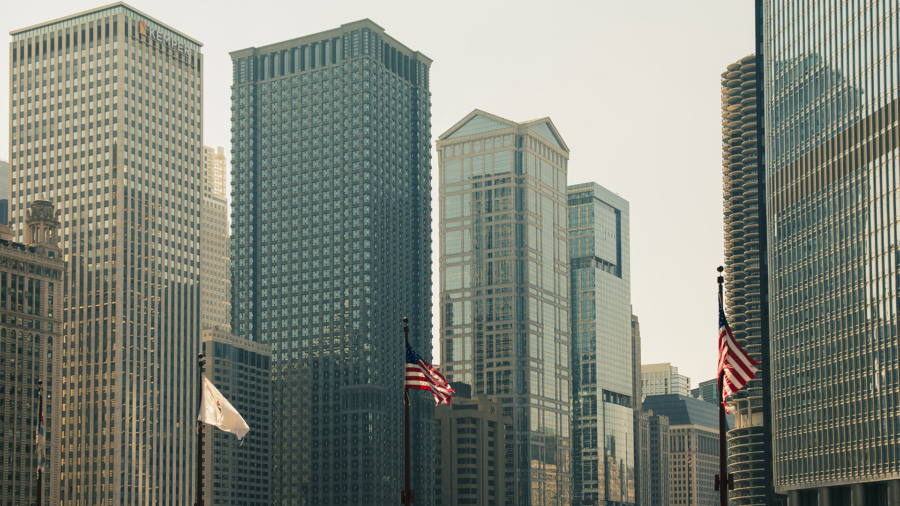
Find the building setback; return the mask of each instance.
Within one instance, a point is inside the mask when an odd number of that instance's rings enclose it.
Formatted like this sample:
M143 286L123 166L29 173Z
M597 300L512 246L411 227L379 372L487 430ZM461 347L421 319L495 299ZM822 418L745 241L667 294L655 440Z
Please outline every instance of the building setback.
M451 405L438 405L435 409L436 426L435 431L435 487L436 493L435 506L475 505L496 506L503 504L506 478L506 457L504 449L506 434L512 431L512 418L502 415L502 407L497 398L491 399L485 395L471 396L471 386L463 383L453 383L454 392Z
M764 1L765 90L764 96L766 208L769 260L769 305L774 479L776 491L788 494L789 505L900 504L900 419L897 378L900 373L896 282L900 269L896 261L898 215L895 191L898 185L900 130L897 125L900 90L897 5L869 0L859 2L848 10L823 0L807 1L802 12L793 11L795 3L784 0ZM828 30L806 30L811 26L836 27Z
M625 505L635 503L635 475L639 470L639 455L636 451L635 412L634 332L630 292L630 207L626 200L595 183L568 186L569 259L571 275L573 402L573 504Z
M228 222L228 201L225 190L226 162L222 146L215 149L204 145L203 160L203 195L200 232L201 240L202 285L201 302L201 323L203 327L219 328L227 331L231 330L231 289L230 234Z
M241 442L233 434L224 432L207 424L204 431L204 465L203 496L205 505L216 505L269 506L273 504L270 495L270 430L271 410L270 347L235 336L223 330L207 328L202 331L202 351L206 358L204 372L208 378L246 421L250 429Z
M410 317L410 341L422 357L431 362L431 154L429 58L401 44L368 19L316 34L233 52L232 119L232 333L272 348L273 444L272 499L276 505L350 504L395 505L400 499L404 476L402 384L405 360L402 317ZM417 503L434 503L433 397L427 392L412 392L413 487Z
M58 490L60 504L134 504L185 505L194 494L197 388L184 388L198 383L200 257L199 236L202 136L202 58L201 43L120 2L12 32L10 47L11 102L11 220L22 238L28 201L42 194L60 210L60 236L66 268L61 355L62 383L54 387L62 405L61 422L52 433L56 443L68 449L49 476L51 489Z
M507 487L503 499L504 506L569 505L571 490L571 444L570 431L571 379L570 370L566 180L568 148L549 118L517 123L476 109L443 134L437 143L440 162L440 254L441 284L440 292L442 368L448 379L472 385L474 394L500 397L504 415L513 418L513 429L506 442Z
M61 421L59 387L62 377L58 358L61 347L62 311L64 262L58 245L60 225L53 204L49 201L35 200L24 224L26 244L13 242L12 228L7 225L0 225L0 446L4 449L3 458L0 462L0 504L21 504L36 496L36 469L34 437L38 413L38 380L43 381L46 446L46 457L43 496L53 505L58 501L58 491L51 486L50 476L59 472L60 449L58 431Z
M653 505L690 506L717 506L720 500L719 493L713 490L712 481L719 468L719 428L718 407L691 397L677 394L647 396L644 400L645 409L652 410L654 414L667 418L670 436L669 447L669 500L665 502L652 502ZM727 428L733 427L733 417L728 415Z

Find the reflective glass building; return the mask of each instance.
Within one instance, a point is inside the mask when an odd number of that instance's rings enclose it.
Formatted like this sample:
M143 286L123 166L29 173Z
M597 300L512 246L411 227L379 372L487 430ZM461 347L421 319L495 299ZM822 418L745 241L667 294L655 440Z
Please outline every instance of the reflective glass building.
M770 256L770 315L773 410L772 425L776 490L787 493L790 504L900 504L900 364L898 360L898 192L900 181L898 106L900 55L900 9L896 1L861 1L852 3L824 0L805 2L766 0L764 4L765 36L765 118L767 227Z
M429 70L431 60L387 35L383 28L367 19L320 33L231 53L233 68L232 103L232 333L272 348L272 504L277 506L339 504L393 505L399 502L404 480L403 405L401 400L405 360L402 317L409 316L410 342L426 360L431 361L431 154ZM413 485L418 505L434 503L434 402L429 392L412 392Z
M629 204L625 199L595 183L568 186L569 250L571 273L573 405L573 504L623 505L635 503L635 464L636 460L634 420L635 384L640 378L635 375L630 288L630 219Z
M440 160L440 188L441 286L440 291L442 370L449 380L472 384L475 394L499 398L504 415L513 418L513 428L508 434L502 458L506 461L506 485L501 503L506 506L570 505L570 410L571 400L566 179L569 149L548 117L519 124L476 109L443 134L437 142Z
M62 343L56 350L54 367L62 367L61 384L55 385L53 395L61 397L60 423L52 430L53 442L64 449L48 476L54 505L183 505L195 495L198 354L200 345L200 232L203 94L203 44L134 8L120 2L13 31L10 44L11 116L10 120L11 174L10 218L20 238L25 234L29 200L41 194L59 210L59 240L66 266L62 298Z

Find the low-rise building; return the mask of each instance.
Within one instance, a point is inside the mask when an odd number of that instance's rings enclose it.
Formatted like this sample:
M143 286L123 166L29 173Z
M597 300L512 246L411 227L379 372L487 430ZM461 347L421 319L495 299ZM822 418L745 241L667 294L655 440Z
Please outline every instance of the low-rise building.
M660 504L676 506L716 506L719 502L719 495L711 485L711 481L719 470L719 422L717 406L689 396L671 394L645 397L644 408L669 418L669 501ZM733 425L733 418L729 415L727 423L729 430Z
M440 506L473 505L503 506L507 488L513 481L507 479L507 469L513 470L512 440L506 446L507 438L512 436L512 417L503 415L499 400L483 395L472 396L470 385L454 382L450 384L455 390L451 405L438 405L435 409L435 505Z

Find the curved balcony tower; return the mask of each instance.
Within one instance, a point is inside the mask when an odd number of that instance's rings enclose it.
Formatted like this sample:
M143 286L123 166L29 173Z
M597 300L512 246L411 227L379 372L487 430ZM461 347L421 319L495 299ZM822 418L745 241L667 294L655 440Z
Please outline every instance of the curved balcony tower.
M760 232L757 151L757 127L756 56L750 55L728 66L721 77L722 103L723 201L725 243L726 309L735 337L743 348L757 361L761 361ZM752 382L728 399L729 408L735 416L735 427L728 432L729 470L734 476L735 486L731 496L732 503L739 505L766 505L765 498L763 388L760 374Z

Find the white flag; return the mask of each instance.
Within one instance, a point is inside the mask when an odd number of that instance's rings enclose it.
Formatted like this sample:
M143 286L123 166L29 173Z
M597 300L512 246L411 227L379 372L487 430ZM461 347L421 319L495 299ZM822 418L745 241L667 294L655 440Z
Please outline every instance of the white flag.
M237 411L214 386L208 379L205 374L201 374L202 378L202 396L198 421L214 426L225 432L229 432L235 434L240 441L249 430L249 426Z

